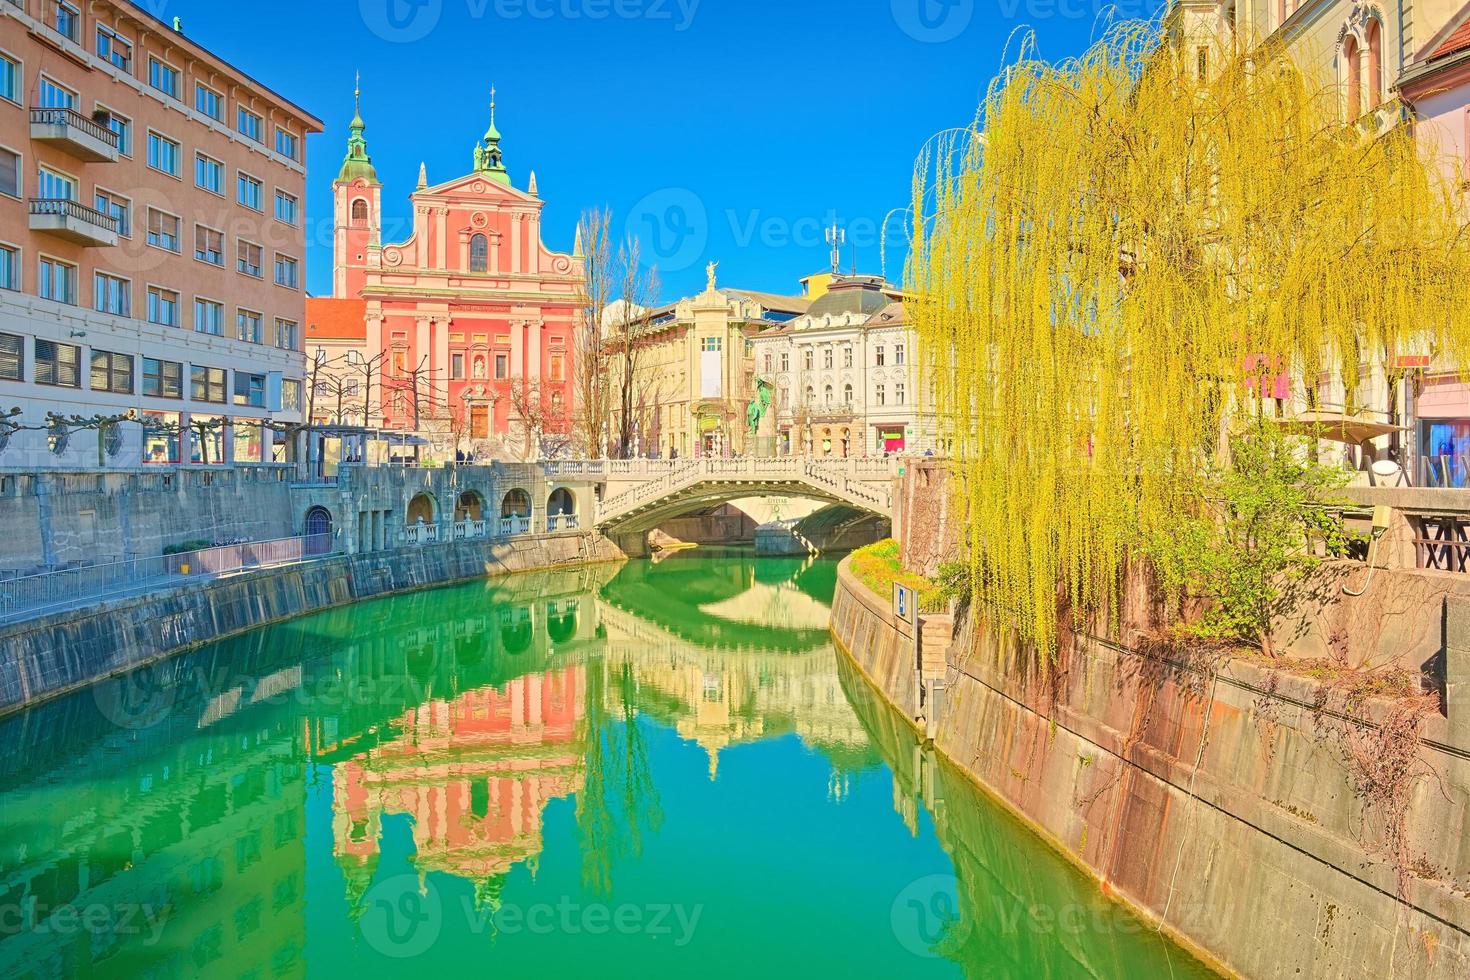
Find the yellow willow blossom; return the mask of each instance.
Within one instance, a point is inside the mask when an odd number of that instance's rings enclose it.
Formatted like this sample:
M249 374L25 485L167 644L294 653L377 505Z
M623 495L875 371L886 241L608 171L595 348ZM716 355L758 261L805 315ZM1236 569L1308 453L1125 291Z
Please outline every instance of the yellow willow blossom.
M1340 121L1340 92L1266 47L1220 52L1215 76L1201 81L1196 60L1164 42L1157 23L1121 24L1077 59L1051 65L1031 58L1032 46L990 86L972 130L934 139L916 168L909 281L921 360L965 502L974 599L981 614L1042 652L1054 651L1060 619L1114 611L1123 569L1142 543L1195 511L1200 475L1242 413L1259 409L1247 385L1262 374L1291 373L1297 400L1324 374L1342 378L1353 401L1362 363L1390 368L1395 353L1430 350L1438 363L1470 364L1470 244L1450 190L1403 125L1381 137Z

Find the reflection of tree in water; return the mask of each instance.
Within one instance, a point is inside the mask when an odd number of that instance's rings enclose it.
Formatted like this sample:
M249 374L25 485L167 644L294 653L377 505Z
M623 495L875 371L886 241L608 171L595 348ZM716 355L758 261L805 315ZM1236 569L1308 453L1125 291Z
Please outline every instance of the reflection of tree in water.
M588 697L586 703L587 726L584 787L577 795L576 817L582 844L584 886L601 895L611 895L613 866L622 858L641 855L644 831L657 834L663 819L660 798L651 774L646 741L634 702L636 683L632 663L611 666L600 660L587 668Z

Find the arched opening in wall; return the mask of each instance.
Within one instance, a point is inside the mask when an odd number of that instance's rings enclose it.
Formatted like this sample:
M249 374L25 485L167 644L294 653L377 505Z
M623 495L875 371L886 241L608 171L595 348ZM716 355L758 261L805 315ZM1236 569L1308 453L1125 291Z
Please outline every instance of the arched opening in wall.
M435 522L435 509L433 497L426 493L421 493L414 496L410 501L407 511L407 521L409 525L424 524L431 524Z
M364 226L368 223L369 217L369 210L368 203L365 199L357 198L351 203L351 222L353 226Z
M529 532L531 516L531 498L525 490L518 488L509 491L503 499L501 507L501 534L524 534Z
M1356 37L1350 34L1344 41L1342 50L1344 77L1346 88L1346 120L1350 122L1357 120L1361 114L1361 62L1360 51Z
M1366 32L1367 62L1367 79L1365 112L1376 108L1383 102L1382 53L1382 28L1380 22L1375 19L1369 21Z
M568 530L576 528L576 503L574 495L567 488L558 488L550 494L547 504L547 517L548 531Z
M330 511L324 507L316 506L307 511L304 524L306 553L317 555L328 553L331 549L331 540L333 532L333 523Z
M469 490L461 493L456 501L455 522L467 521L479 521L483 519L483 500L477 491Z
M485 273L488 268L488 244L486 236L482 234L476 234L471 239L469 245L469 271L473 273Z

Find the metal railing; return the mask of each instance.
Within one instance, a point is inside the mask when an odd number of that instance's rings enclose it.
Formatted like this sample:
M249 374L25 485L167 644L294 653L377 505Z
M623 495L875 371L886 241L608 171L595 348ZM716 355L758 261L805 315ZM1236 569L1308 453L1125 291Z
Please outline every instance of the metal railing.
M32 198L29 202L29 213L34 216L55 216L70 217L93 224L114 234L118 232L118 219L85 206L74 200L57 198Z
M310 561L338 553L337 542L331 533L216 546L196 551L69 567L32 575L5 578L6 572L0 572L0 620L26 618L86 602L90 604L111 597L155 590L194 581L207 580L252 569Z
M119 137L116 132L70 107L33 107L29 110L31 124L50 125L60 125L80 130L95 139L108 145L114 150L119 149Z

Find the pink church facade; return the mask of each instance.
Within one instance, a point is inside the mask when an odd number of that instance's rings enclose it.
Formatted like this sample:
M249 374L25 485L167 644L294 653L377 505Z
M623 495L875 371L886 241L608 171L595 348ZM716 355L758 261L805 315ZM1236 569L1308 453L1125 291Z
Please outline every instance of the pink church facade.
M308 318L339 301L362 301L365 320L360 358L374 425L450 435L449 444L479 453L539 455L530 428L541 440L569 430L572 404L574 333L580 321L584 282L581 256L550 251L541 241L541 201L533 171L524 190L513 186L502 157L491 104L491 126L475 148L472 172L431 186L423 168L411 197L412 234L402 242L382 243L382 185L369 158L360 114L352 122L346 158L334 186L334 278L332 299L314 300Z

